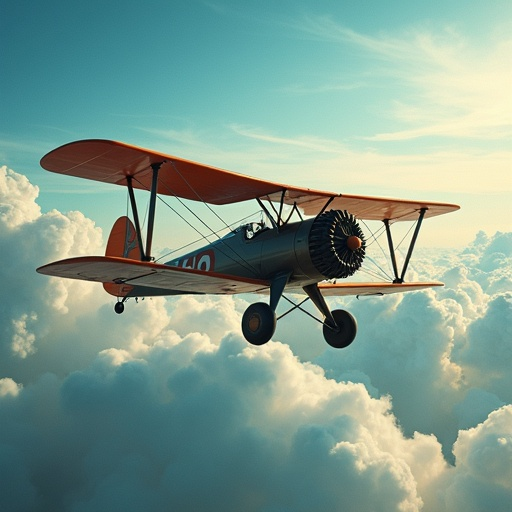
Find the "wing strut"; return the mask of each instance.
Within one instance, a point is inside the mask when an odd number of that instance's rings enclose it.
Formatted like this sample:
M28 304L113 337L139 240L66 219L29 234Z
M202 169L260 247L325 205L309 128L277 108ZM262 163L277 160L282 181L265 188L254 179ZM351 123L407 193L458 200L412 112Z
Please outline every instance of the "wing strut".
M274 207L273 202L269 199L270 208L271 207L275 214L275 219L271 214L268 208L262 202L261 198L256 198L256 200L270 221L273 227L278 230L281 226L285 226L290 220L294 212L296 212L301 220L304 220L297 205L297 202L294 202L291 211L286 219L283 218L283 209L285 202L286 189L282 190L280 202L279 211ZM324 208L325 209L332 200L331 197Z
M134 221L139 249L141 254L140 255L141 261L145 261L147 260L145 255L144 246L142 239L141 229L140 224L137 206L133 189L133 183L132 185L133 177L129 175L126 177L127 181L127 185Z
M154 221L156 209L156 204L158 181L158 172L162 164L163 163L151 164L153 172L151 191L150 196L149 215L147 232L146 249L146 257L148 261L151 259L151 252L153 236L154 225Z
M150 194L149 215L145 250L142 238L142 232L138 212L136 201L133 188L133 176L126 176L128 190L134 221L138 242L141 254L141 261L152 261L151 252L154 227L154 221L156 209L156 203L158 183L158 172L163 162L157 163L151 164L152 172L153 170Z
M413 234L400 276L399 275L395 251L391 231L389 219L384 219L384 223L386 230L392 265L393 266L394 278L393 283L397 284L404 283L405 276L415 245L421 226L424 217L427 210L427 208L422 208L420 211L415 230Z

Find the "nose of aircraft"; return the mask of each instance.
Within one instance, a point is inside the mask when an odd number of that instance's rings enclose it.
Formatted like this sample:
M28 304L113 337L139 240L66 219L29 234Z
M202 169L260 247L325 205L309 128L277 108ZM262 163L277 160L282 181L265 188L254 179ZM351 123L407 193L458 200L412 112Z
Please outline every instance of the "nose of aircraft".
M348 237L346 242L347 246L350 250L354 251L358 249L362 246L362 242L360 238L354 235L349 237Z

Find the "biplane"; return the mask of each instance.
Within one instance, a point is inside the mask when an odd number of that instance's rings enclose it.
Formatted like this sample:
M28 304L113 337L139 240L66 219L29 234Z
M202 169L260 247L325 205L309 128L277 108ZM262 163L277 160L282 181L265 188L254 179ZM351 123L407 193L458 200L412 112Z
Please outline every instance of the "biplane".
M187 294L228 294L251 293L267 295L269 299L251 304L243 315L241 323L243 335L251 344L262 345L271 339L277 323L276 309L285 292L305 294L304 300L298 304L290 300L293 309L301 309L305 300L311 300L320 313L325 341L336 349L348 346L356 336L357 322L349 312L341 309L331 310L324 299L329 296L378 295L416 290L443 285L438 282L405 282L405 276L423 220L457 210L460 206L452 204L342 194L297 187L260 179L197 163L173 156L109 140L83 140L64 145L50 152L41 159L41 167L53 172L127 187L132 217L122 216L114 224L107 243L105 256L76 257L51 263L36 269L41 274L103 283L104 290L117 298L115 313L122 313L129 298ZM214 205L223 205L255 200L262 212L261 222L250 222L239 226L197 250L183 254L165 263L157 263L152 255L152 247L157 199L163 195ZM357 273L365 258L367 242L360 221L382 221L386 235L393 275L389 282L352 282L345 279ZM400 221L416 221L405 259L399 269L390 225ZM135 189L149 191L147 226L141 226Z

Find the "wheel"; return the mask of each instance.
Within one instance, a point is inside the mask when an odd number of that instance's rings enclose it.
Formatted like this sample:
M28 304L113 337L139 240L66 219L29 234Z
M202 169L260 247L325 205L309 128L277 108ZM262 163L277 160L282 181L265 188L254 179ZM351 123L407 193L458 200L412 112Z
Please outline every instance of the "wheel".
M115 312L118 314L122 314L124 310L124 303L122 302L117 302L114 307Z
M331 312L338 328L334 329L328 325L324 324L323 331L324 338L329 345L335 348L344 348L350 345L356 337L357 329L357 323L355 318L348 312L344 310L335 310Z
M249 306L242 317L242 331L244 336L248 342L254 345L262 345L270 340L275 331L276 325L276 316L274 311L265 303L255 303Z

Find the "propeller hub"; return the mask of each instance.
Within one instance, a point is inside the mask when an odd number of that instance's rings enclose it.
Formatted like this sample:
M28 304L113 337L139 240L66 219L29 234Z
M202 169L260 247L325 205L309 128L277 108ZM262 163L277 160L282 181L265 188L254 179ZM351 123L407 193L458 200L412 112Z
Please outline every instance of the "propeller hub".
M357 236L353 235L348 237L346 242L348 247L351 251L355 251L362 247L362 243L361 239Z

